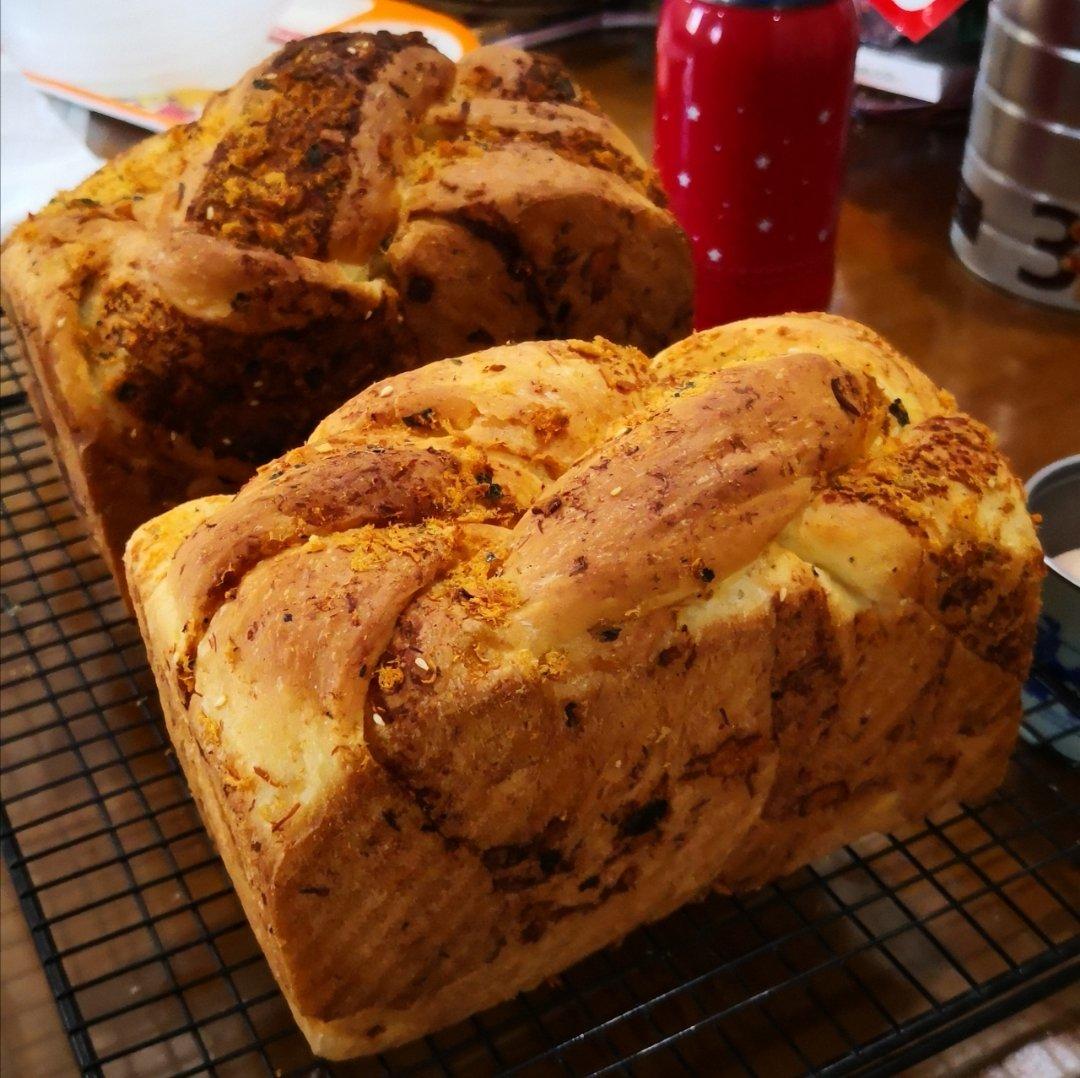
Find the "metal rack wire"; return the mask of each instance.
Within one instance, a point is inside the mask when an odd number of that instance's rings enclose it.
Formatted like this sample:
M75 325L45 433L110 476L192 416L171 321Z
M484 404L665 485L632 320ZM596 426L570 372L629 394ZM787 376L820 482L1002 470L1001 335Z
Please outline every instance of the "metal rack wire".
M1077 689L1058 668L1032 683L1025 732L1003 790L987 805L943 812L900 835L870 837L745 899L711 897L580 963L557 980L414 1045L344 1068L313 1060L287 1011L189 796L163 730L138 633L84 533L23 392L17 360L5 348L2 387L3 720L0 730L1 848L78 1065L86 1075L394 1074L837 1074L894 1072L1080 978L1079 777L1050 744L1078 736ZM1072 717L1052 728L1036 720L1053 710Z

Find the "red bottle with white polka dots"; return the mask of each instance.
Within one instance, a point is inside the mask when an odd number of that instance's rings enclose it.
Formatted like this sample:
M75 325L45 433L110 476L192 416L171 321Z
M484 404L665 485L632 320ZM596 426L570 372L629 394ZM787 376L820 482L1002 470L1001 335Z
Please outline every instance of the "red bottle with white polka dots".
M692 240L696 278L695 326L699 329L749 316L828 308L832 290L843 156L859 30L853 0L664 0L658 28L655 159L673 211Z

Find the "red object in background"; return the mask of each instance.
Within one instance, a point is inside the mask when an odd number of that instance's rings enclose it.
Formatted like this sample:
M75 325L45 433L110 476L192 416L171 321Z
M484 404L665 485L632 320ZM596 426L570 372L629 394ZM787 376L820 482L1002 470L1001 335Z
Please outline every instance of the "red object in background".
M884 19L912 41L917 42L935 29L959 8L966 0L869 0L870 4L882 15Z
M699 329L748 316L827 308L832 291L843 154L852 90L858 27L853 0L788 0L721 2L706 0L664 0L658 31L655 160L674 213L692 240L696 277L695 326Z

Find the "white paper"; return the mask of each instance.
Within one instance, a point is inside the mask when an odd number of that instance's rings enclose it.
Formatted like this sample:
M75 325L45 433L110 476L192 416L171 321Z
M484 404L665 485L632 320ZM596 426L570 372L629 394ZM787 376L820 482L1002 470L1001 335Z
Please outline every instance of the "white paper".
M29 213L40 209L57 191L75 186L102 164L55 112L43 95L33 88L4 54L0 53L0 238L4 236Z

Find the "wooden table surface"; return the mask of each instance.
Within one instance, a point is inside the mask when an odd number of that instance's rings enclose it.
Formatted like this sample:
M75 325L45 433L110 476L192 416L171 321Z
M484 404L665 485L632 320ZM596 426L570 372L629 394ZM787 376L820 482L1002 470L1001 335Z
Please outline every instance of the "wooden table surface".
M1080 451L1080 317L1018 300L971 276L952 255L946 236L964 136L963 126L937 132L900 125L856 124L851 134L847 185L839 236L839 267L833 310L872 325L956 395L963 406L996 430L1022 478L1057 457ZM6 873L0 879L0 994L4 1015L0 1030L0 1070L5 1075L61 1076L74 1073L74 1064ZM952 1048L917 1070L926 1075L1019 1075L1049 1078L1080 1073L1080 1004L1061 993ZM585 37L549 48L560 56L647 154L651 146L652 42L643 33L610 33ZM90 130L90 146L102 154L115 152L143 134L112 121L95 121Z

